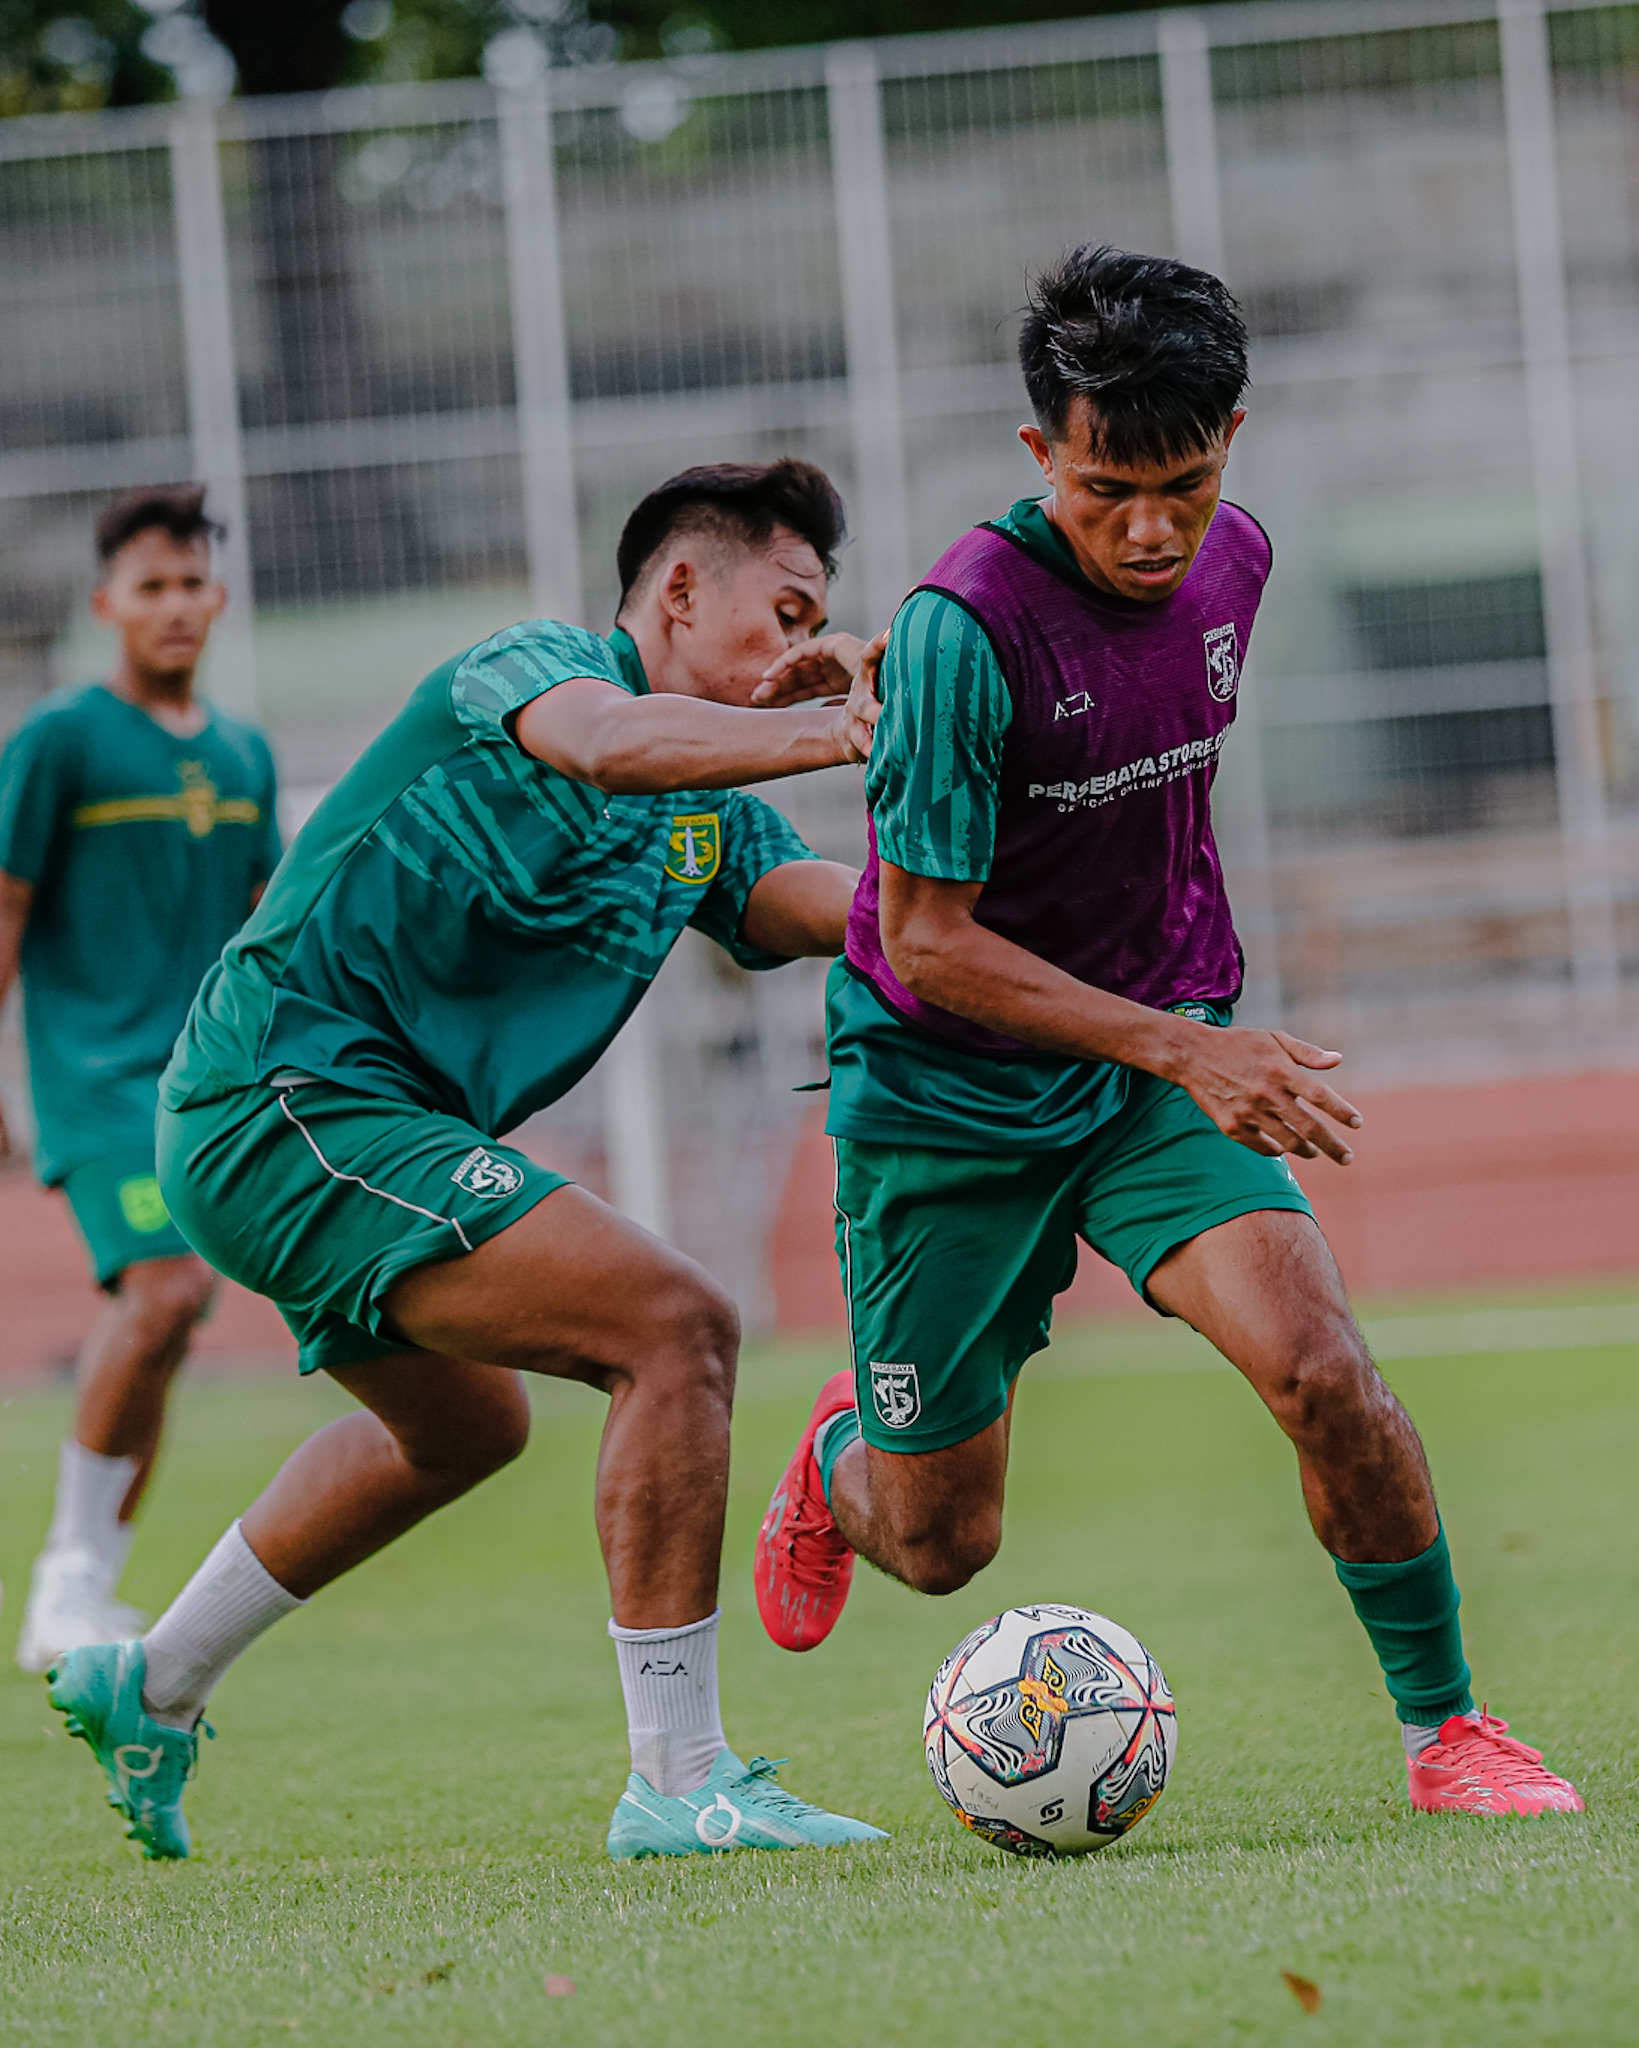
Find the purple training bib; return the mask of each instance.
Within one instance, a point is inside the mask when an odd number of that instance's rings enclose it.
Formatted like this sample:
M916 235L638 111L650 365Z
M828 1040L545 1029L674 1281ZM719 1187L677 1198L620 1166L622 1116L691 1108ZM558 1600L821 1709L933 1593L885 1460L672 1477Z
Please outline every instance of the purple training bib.
M1106 597L1066 569L1055 571L1014 538L987 525L970 530L945 553L921 586L959 602L985 629L1008 687L1013 713L1004 741L994 857L974 913L977 922L1090 985L1159 1009L1189 1002L1231 1003L1241 990L1242 962L1211 829L1210 794L1220 749L1234 718L1242 664L1272 557L1269 541L1250 514L1223 502L1181 587L1154 605ZM894 977L882 951L879 926L880 874L873 823L868 862L848 920L846 956L893 1010L935 1036L970 1051L1010 1055L1035 1049L915 998Z

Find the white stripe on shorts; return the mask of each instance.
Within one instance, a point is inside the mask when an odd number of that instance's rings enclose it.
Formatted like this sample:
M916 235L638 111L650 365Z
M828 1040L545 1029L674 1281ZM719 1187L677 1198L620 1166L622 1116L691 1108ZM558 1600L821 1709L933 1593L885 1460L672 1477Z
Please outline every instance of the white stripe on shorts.
M452 1228L464 1249L469 1252L474 1249L457 1219L427 1210L372 1185L359 1176L340 1171L327 1160L311 1132L291 1108L288 1088L280 1087L279 1098L283 1114L303 1136L321 1166L335 1180L356 1185L368 1192L409 1211Z

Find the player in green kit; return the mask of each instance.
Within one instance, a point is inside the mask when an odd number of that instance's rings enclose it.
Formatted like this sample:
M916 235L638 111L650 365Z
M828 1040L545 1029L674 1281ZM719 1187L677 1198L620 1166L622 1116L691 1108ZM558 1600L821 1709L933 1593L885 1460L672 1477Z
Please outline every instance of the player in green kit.
M279 859L273 761L262 735L195 698L193 677L226 592L213 576L203 487L183 484L127 493L106 509L95 530L100 569L92 611L119 636L119 657L107 680L53 694L29 716L0 757L0 1000L21 967L39 1179L66 1194L108 1304L81 1351L75 1432L62 1446L55 1516L34 1573L16 1657L25 1671L42 1671L59 1652L129 1630L136 1617L113 1597L132 1538L132 1518L158 1451L169 1387L211 1294L212 1274L172 1223L155 1177L154 1128L159 1078L202 978L250 910Z
M218 1267L275 1300L299 1339L303 1371L327 1370L362 1405L306 1442L224 1538L145 1639L75 1651L52 1672L52 1699L96 1751L132 1833L152 1858L189 1853L181 1802L207 1694L236 1655L284 1614L517 1455L529 1431L523 1371L584 1380L610 1396L595 1493L633 1765L607 1840L615 1857L826 1845L878 1834L781 1790L766 1758L743 1764L725 1743L717 1696L717 1592L738 1329L733 1306L700 1268L500 1138L590 1070L690 924L751 969L839 951L855 874L814 857L776 811L734 786L858 759L865 739L844 703L797 701L846 683L859 643L819 639L843 508L822 472L792 461L685 472L636 508L619 544L622 608L609 638L545 620L512 627L439 668L316 811L255 915L203 988L162 1088L160 1182L188 1239Z
M1074 1276L1078 1237L1122 1269L1145 1301L1199 1329L1244 1376L1293 1445L1306 1509L1377 1656L1400 1726L1410 1802L1417 1810L1533 1814L1581 1810L1582 1796L1472 1697L1448 1545L1417 1429L1373 1365L1330 1251L1286 1157L1350 1162L1360 1115L1329 1083L1340 1056L1283 1033L1234 1026L1244 967L1211 828L1211 788L1272 554L1260 526L1220 493L1247 379L1245 326L1220 280L1176 261L1085 245L1034 282L1019 355L1036 419L1020 429L1048 491L957 538L896 615L882 666L882 708L866 779L872 847L828 997L836 1208L853 1365L823 1390L763 1522L755 1564L758 1606L773 1640L806 1651L836 1625L858 1555L922 1593L953 1593L990 1562L1000 1542L1014 1390L1027 1360L1048 1344L1054 1299Z

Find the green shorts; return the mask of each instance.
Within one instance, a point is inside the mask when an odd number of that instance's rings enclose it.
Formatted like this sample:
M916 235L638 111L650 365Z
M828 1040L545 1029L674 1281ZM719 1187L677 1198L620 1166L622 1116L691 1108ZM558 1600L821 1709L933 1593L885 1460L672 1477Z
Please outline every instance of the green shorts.
M97 1285L112 1292L121 1274L131 1265L161 1259L192 1256L192 1249L172 1220L157 1181L154 1145L119 1146L103 1156L72 1169L59 1183L85 1240Z
M858 1406L865 1441L887 1451L930 1451L968 1440L1004 1414L1011 1385L1027 1358L1048 1342L1054 1298L1075 1278L1078 1236L1125 1272L1141 1295L1152 1270L1175 1247L1217 1224L1260 1209L1313 1213L1284 1160L1260 1156L1222 1135L1181 1088L1135 1073L1124 1108L1078 1145L1034 1154L967 1153L837 1138L837 1244L847 1302Z
M414 1350L384 1322L386 1296L396 1278L417 1266L460 1256L505 1229L567 1181L455 1117L353 1092L321 1080L303 1079L288 1085L259 1084L158 1115L158 1172L165 1199L189 1243L217 1269L274 1302L297 1338L303 1374Z

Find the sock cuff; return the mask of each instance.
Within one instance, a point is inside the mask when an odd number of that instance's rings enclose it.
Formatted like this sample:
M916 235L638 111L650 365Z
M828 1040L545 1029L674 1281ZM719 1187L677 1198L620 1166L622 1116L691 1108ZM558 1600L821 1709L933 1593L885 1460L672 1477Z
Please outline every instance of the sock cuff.
M307 1606L308 1600L292 1593L273 1577L256 1554L243 1533L241 1521L236 1519L220 1541L218 1548L225 1546L235 1553L235 1562L251 1575L270 1599L286 1603L290 1610Z
M829 1506L833 1473L842 1453L855 1442L861 1440L862 1433L857 1407L838 1411L822 1425L816 1436L814 1455L819 1471L822 1490Z
M680 1640L715 1627L720 1620L721 1610L720 1605L700 1620L687 1624L646 1629L633 1629L624 1627L611 1618L608 1624L608 1635L618 1642L644 1642Z
M1385 1592L1403 1587L1415 1587L1451 1573L1450 1553L1442 1524L1433 1542L1425 1551L1407 1560L1384 1562L1350 1562L1334 1556L1332 1560L1339 1581L1351 1592Z
M1440 1727L1452 1716L1470 1714L1476 1709L1472 1691L1465 1685L1461 1691L1450 1695L1444 1700L1405 1702L1395 1701L1397 1721L1403 1729L1414 1728L1432 1730L1431 1739L1437 1739Z

